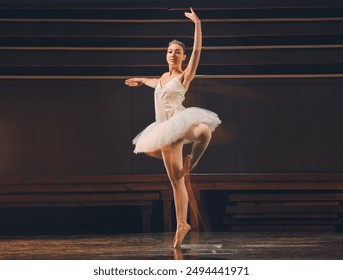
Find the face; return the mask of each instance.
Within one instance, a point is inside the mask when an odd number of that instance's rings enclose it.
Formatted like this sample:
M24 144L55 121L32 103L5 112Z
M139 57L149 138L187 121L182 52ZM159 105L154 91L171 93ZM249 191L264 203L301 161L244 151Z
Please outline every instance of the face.
M182 64L182 61L184 61L186 57L186 56L184 53L182 46L181 46L178 44L173 44L168 47L166 57L167 62L171 65L175 65Z

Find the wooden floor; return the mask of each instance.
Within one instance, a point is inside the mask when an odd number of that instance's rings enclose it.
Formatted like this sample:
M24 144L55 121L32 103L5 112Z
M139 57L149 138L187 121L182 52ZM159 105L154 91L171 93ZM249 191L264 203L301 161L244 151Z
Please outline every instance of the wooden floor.
M251 260L299 260L306 259L313 260L317 259L324 260L343 260L343 235L339 233L240 233L218 232L193 232L187 236L182 248L174 251L171 245L173 233L129 234L103 235L70 235L18 236L1 236L0 241L0 259L20 260L27 259L96 259L100 260L125 259L151 259L155 260L184 259L193 259L198 260L205 259L212 260L216 259Z

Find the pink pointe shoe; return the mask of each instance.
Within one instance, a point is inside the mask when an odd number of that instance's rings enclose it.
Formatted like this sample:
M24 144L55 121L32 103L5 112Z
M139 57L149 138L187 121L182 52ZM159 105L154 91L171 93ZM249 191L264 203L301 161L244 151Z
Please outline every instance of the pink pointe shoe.
M177 226L177 230L173 241L173 247L176 248L180 248L181 245L184 239L187 234L191 229L190 225L188 224L182 224Z

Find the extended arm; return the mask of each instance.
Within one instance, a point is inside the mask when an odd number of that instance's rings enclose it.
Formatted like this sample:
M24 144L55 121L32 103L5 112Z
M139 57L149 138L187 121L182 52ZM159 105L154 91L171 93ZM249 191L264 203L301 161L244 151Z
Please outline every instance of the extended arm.
M155 78L131 78L126 80L125 79L125 84L132 87L137 87L145 85L154 88L156 88L157 84L159 80Z
M187 68L185 69L184 74L183 84L187 89L189 86L190 82L194 79L197 68L198 67L201 53L202 45L202 35L201 22L200 20L195 13L192 8L190 8L191 12L192 13L185 12L185 16L192 20L193 21L195 25L194 38L193 50Z

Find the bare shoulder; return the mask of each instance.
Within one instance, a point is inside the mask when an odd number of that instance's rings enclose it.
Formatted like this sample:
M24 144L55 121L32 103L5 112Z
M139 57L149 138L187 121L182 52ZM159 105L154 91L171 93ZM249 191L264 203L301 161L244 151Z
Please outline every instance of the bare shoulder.
M169 77L169 73L167 72L164 73L160 76L159 81L160 79L162 83L164 83L168 81Z
M160 78L161 79L168 78L166 77L170 74L167 72L166 72L162 74Z

